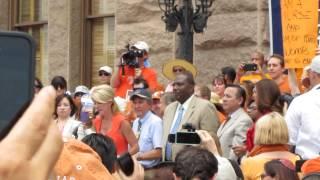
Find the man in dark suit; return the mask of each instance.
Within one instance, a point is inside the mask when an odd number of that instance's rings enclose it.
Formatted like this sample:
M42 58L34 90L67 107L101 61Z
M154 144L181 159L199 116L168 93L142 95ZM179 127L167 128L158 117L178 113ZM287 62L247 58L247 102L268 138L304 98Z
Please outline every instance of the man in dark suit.
M164 130L163 137L163 148L162 152L163 160L170 161L174 160L176 154L185 146L178 144L174 144L168 143L168 134L175 134L176 132L183 131L183 125L187 123L191 124L196 129L202 129L208 131L216 139L216 133L218 129L219 123L218 118L215 107L208 101L194 96L194 88L195 84L193 76L190 72L184 72L177 75L174 81L173 86L173 92L177 101L174 102L167 106L164 113L163 120L163 126Z
M228 85L224 92L223 103L222 105L226 113L228 113L228 119L222 123L218 130L217 134L221 145L223 156L230 159L237 161L241 155L234 152L232 148L244 145L246 138L246 133L248 129L253 123L251 119L247 113L243 109L244 104L246 100L246 94L244 89L238 85L234 84L232 85Z

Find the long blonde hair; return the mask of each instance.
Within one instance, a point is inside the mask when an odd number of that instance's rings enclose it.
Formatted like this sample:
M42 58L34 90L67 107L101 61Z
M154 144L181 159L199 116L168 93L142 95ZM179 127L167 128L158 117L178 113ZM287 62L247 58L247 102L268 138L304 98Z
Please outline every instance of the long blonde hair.
M119 108L115 101L114 100L114 91L112 87L108 85L98 85L93 87L90 92L92 100L98 103L102 103L113 102L112 111L114 113L119 112Z

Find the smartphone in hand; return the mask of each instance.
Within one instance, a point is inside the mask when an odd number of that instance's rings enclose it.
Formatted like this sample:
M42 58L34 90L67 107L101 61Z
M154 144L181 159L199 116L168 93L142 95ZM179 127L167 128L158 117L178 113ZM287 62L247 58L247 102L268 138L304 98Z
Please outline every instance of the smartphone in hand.
M256 71L258 68L257 64L251 63L249 64L244 64L243 69L245 71Z
M0 139L7 135L8 133L17 121L22 115L24 111L32 100L34 93L35 65L35 43L32 37L26 33L18 32L0 32L0 84L2 85L0 89L0 99L1 103L0 118Z

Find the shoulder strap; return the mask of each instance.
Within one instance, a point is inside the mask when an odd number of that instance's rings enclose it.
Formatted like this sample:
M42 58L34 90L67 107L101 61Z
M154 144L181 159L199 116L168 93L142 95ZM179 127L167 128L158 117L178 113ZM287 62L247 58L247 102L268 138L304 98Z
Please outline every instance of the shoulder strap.
M242 171L237 163L238 162L233 161L235 160L228 159L234 170L238 178L242 180L243 178L244 180L244 177Z
M72 134L75 138L76 140L78 137L78 130L80 125L79 125L73 130Z

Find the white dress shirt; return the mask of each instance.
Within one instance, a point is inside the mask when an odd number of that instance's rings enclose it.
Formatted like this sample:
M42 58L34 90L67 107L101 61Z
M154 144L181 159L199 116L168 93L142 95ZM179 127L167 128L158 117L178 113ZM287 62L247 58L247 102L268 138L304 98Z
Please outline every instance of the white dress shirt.
M314 87L308 92L297 97L291 103L285 116L285 119L287 123L289 131L289 144L296 146L295 153L299 154L303 159L309 159L314 158L319 156L320 150L320 83Z

